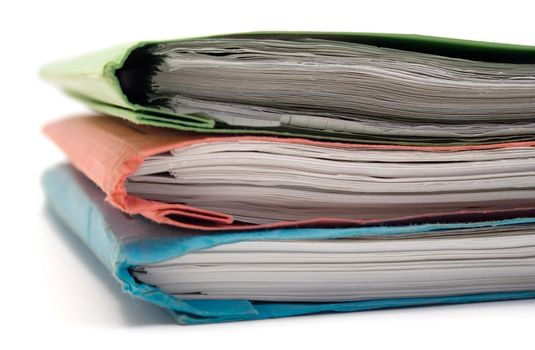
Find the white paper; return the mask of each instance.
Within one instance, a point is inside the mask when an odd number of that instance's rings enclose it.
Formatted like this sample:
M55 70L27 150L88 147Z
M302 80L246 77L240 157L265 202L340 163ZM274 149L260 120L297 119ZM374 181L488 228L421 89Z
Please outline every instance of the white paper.
M167 292L185 299L239 299L281 301L334 301L472 294L494 292L535 290L535 233L530 226L518 227L475 229L446 231L434 236L425 234L402 238L375 238L314 241L264 241L242 242L217 246L158 263L137 268L134 275L143 282L155 285Z
M311 146L278 142L251 141L200 144L149 158L128 179L126 186L129 193L140 197L168 202L184 203L201 208L231 214L238 220L253 223L267 223L279 221L312 219L316 218L381 219L430 213L469 210L510 209L535 205L535 149L530 147L469 151L435 152L360 149L350 150L332 146Z

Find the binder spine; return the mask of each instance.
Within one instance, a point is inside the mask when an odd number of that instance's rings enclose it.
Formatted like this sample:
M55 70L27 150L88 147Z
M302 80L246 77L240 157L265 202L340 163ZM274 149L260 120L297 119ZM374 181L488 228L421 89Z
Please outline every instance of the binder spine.
M121 247L107 225L103 216L83 191L81 187L75 183L75 179L69 175L68 169L65 165L53 169L45 173L42 179L42 182L46 192L48 205L53 211L93 252L111 273L115 273L117 264L120 259L121 251Z

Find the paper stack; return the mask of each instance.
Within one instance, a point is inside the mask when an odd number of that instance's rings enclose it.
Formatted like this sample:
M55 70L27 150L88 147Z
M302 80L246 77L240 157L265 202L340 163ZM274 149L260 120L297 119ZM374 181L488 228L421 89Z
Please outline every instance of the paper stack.
M407 306L530 298L535 297L535 47L407 35L344 33L251 33L125 45L45 67L42 75L102 115L80 116L49 124L44 131L67 155L71 163L51 170L43 177L49 203L56 215L90 246L122 284L124 291L165 308L180 323L192 324Z

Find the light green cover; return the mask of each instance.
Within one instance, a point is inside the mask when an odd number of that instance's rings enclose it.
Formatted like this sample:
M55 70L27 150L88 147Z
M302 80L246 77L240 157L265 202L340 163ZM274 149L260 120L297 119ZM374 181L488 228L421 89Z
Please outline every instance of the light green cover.
M41 75L47 80L52 82L72 96L82 101L98 112L123 118L135 123L140 124L203 132L263 134L272 135L301 136L324 139L360 141L370 143L391 143L404 144L398 140L387 140L369 135L341 134L327 134L299 129L275 129L271 128L257 129L231 127L216 122L210 118L190 115L179 115L171 111L158 110L131 103L123 93L116 73L123 65L131 53L136 49L146 45L162 43L167 41L147 41L120 45L94 53L48 65L41 70ZM224 35L218 37L256 37L260 38L273 37L311 37L334 40L340 40L438 54L442 55L484 60L493 60L523 63L535 63L535 47L531 46L515 45L405 34L353 33L285 32L259 32ZM431 140L419 139L412 143L429 144ZM485 140L481 142L492 142L492 140Z

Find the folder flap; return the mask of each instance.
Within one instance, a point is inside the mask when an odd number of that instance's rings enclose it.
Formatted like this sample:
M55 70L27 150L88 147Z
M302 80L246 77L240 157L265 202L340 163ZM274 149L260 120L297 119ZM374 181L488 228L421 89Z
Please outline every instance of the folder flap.
M178 312L204 318L233 317L250 317L258 314L249 301L229 301L221 302L215 301L206 303L179 300L151 286L138 283L130 273L129 269L136 260L131 260L124 245L129 241L128 234L135 234L137 230L147 233L156 228L146 221L140 220L134 224L121 213L104 202L102 193L82 175L67 165L63 165L50 170L44 176L42 180L47 193L48 203L53 214L84 242L121 284L123 290L135 296L164 308L171 309Z
M147 200L128 195L124 186L127 177L137 169L147 155L167 151L181 143L196 137L194 134L178 134L170 130L151 134L151 137L146 137L146 133L151 133L151 128L132 125L117 119L97 117L79 118L69 119L45 126L45 133L55 141L65 152L69 157L74 165L84 173L108 194L108 200L118 208L130 214L142 213L149 218L159 222L169 223L179 221L189 228L188 221L204 222L208 225L218 225L231 224L233 220L231 216L178 204L171 204Z
M209 131L213 129L215 125L215 121L207 117L192 115L169 115L156 111L149 113L140 109L123 107L116 105L101 102L94 100L69 92L70 95L82 101L95 111L125 119L136 124L160 127L171 127L179 130L192 131Z
M62 166L45 173L42 179L49 200L49 205L55 214L87 245L91 248L97 257L110 271L114 271L122 253L120 239L111 232L105 217L95 210L94 201L102 198L102 194L86 179L76 178L74 170L67 166Z
M65 60L50 64L42 68L41 75L44 79L51 81L58 85L59 87L76 96L83 96L98 101L118 106L132 108L131 104L127 100L120 88L119 83L115 75L115 70L122 65L130 52L143 44L141 43L127 43L110 48L94 53L71 59Z
M117 70L121 68L132 51L147 44L147 41L120 45L90 54L50 64L42 68L41 76L57 85L74 98L79 99L93 109L97 111L124 118L132 122L148 125L159 126L173 125L177 128L186 130L207 129L213 128L215 124L214 119L193 115L178 115L172 112L167 112L131 103L123 92L116 74Z

